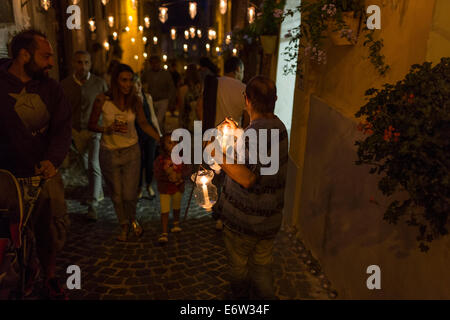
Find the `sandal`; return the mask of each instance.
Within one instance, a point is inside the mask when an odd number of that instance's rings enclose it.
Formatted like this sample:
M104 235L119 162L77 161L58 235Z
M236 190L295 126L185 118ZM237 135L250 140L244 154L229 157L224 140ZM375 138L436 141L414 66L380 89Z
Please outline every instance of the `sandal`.
M122 228L121 232L117 238L117 240L122 242L126 242L128 239L129 226L127 225L123 225Z
M162 233L158 239L158 242L161 243L167 243L168 241L168 233Z
M142 234L144 230L143 229L139 224L136 219L135 221L133 221L131 225L132 225L133 230L136 236L139 238Z

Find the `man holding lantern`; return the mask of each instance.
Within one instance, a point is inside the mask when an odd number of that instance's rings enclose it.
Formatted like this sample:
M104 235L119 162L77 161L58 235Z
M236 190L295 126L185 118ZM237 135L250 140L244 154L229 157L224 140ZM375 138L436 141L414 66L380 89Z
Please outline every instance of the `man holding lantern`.
M258 137L257 150L260 150L260 144L264 143L259 134L267 130L269 137L272 130L278 130L279 141L273 141L266 146L269 153L278 151L279 166L276 174L264 175L264 168L269 166L261 163L261 157L257 157L256 164L250 164L248 148L246 148L245 164L238 164L218 158L225 155L213 155L226 175L218 206L224 226L224 240L228 252L231 269L231 287L235 299L275 299L272 270L273 252L274 240L281 226L288 156L288 137L286 129L282 122L274 113L275 103L277 99L276 87L273 81L263 76L257 76L250 80L243 94L246 102L246 110L250 117L250 124L245 130L244 134L250 130L256 131ZM233 121L227 120L229 128L238 129Z

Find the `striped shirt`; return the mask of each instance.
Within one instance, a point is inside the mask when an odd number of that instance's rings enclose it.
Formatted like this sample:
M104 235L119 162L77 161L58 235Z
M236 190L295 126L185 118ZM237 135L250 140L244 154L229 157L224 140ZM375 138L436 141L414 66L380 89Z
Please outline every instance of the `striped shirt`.
M243 234L265 238L274 238L281 226L282 216L282 212L284 205L284 191L287 171L288 153L288 137L286 128L282 122L278 117L274 116L274 118L268 119L257 119L251 122L249 126L246 130L253 129L257 131L259 136L259 130L263 129L267 129L267 154L270 155L271 145L270 141L271 133L271 129L279 129L279 170L273 175L261 175L261 168L270 167L270 163L266 165L261 164L259 157L256 164L249 164L248 155L245 163L246 167L250 170L257 176L256 181L253 186L247 189L243 187L226 175L222 192L220 196L218 207L222 219L225 225L232 230ZM265 143L265 141L258 141L258 151L261 143Z

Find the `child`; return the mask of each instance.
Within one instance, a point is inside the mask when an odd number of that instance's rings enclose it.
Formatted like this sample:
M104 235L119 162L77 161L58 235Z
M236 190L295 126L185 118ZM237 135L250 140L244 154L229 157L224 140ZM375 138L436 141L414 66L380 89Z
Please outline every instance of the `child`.
M158 240L160 243L164 243L168 242L168 222L171 203L174 217L174 226L170 231L175 233L183 230L179 226L180 210L180 206L185 184L184 178L189 172L190 167L184 164L177 165L172 162L171 157L172 150L176 143L177 142L171 140L171 134L166 132L161 139L161 153L154 162L154 173L157 183L158 190L160 195L161 213L162 233Z

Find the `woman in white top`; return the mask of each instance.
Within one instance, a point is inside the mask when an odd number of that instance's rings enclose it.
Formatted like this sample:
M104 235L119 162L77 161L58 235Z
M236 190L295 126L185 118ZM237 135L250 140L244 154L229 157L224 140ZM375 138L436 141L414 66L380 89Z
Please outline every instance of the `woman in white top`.
M136 121L144 132L159 142L159 135L153 127L147 122L141 101L137 96L133 80L134 71L126 64L119 64L114 70L111 77L111 88L105 95L101 94L96 98L89 122L89 130L102 133L100 152L100 164L105 181L110 193L121 228L121 232L117 240L127 242L130 226L138 237L142 234L143 230L136 220L136 209L138 193L140 162L140 151L135 123ZM100 118L102 125L98 125Z

